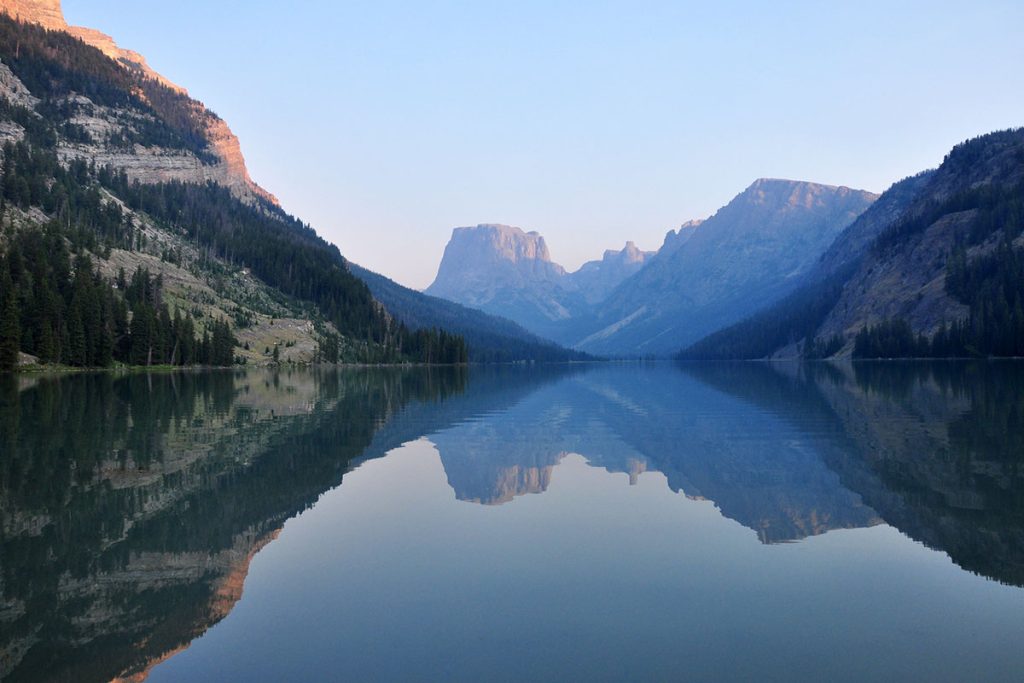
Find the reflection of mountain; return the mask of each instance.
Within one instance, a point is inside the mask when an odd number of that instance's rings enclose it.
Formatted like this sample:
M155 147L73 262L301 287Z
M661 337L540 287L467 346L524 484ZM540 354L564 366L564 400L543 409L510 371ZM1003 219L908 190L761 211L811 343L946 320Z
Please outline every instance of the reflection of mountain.
M846 487L858 493L887 522L914 539L946 552L959 566L1006 583L1024 586L1024 393L1024 366L1016 362L967 364L947 363L871 363L842 366L815 364L788 367L788 374L761 365L761 387L734 380L704 366L686 366L703 380L747 398L794 421L815 414L839 424L845 444L822 451L822 457Z
M672 490L713 500L723 513L756 531L763 542L789 541L836 528L864 526L877 522L875 513L841 485L837 476L824 465L819 453L833 441L839 426L831 423L826 433L786 420L708 387L667 365L643 366L619 365L574 375L535 391L501 415L489 416L430 436L439 450L449 481L459 499L487 503L508 502L513 496L545 489L555 466L566 452L582 453L592 465L635 476L646 469L663 472Z
M238 599L251 557L275 535L285 520L313 503L321 493L339 484L353 459L364 451L381 425L413 400L437 401L464 388L465 371L381 370L316 373L193 373L115 378L103 375L44 380L19 392L12 385L0 389L0 565L3 593L0 612L0 676L5 680L108 680L117 676L137 678L162 657L184 646L226 615Z
M663 473L671 489L713 501L724 515L756 531L762 542L778 542L884 520L921 542L946 551L960 566L1006 582L1024 585L1024 369L1011 363L1000 365L702 365L604 365L233 373L25 378L0 384L0 677L4 680L141 680L150 666L186 645L233 609L253 555L276 535L285 520L313 503L355 466L426 434L435 444L456 497L492 505L546 489L565 453L582 453L593 466L635 477L647 470Z

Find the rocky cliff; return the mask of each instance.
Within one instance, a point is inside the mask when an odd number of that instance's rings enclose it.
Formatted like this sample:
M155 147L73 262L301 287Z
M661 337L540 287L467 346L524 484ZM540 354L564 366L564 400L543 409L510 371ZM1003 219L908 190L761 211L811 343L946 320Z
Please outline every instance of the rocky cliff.
M131 149L111 149L101 137L92 144L64 143L60 152L63 158L86 158L100 166L107 165L124 169L132 177L144 182L175 180L190 182L212 181L228 187L241 198L260 197L276 204L276 199L252 180L246 167L239 141L225 122L198 101L190 100L192 114L202 128L213 159L204 159L184 151L151 146L136 145ZM66 32L100 51L126 68L154 80L183 95L188 92L151 69L142 54L119 47L113 38L94 29L67 25L59 0L0 0L0 11L23 22L37 24L49 30ZM94 106L80 93L75 99L81 112L75 118L76 123L94 131L115 132L126 123L116 112Z
M601 260L586 263L578 271L570 273L553 261L543 237L538 232L526 232L517 227L494 224L484 224L473 227L456 228L446 248L435 281L424 291L429 294L511 319L537 334L553 339L559 325L581 314L625 279L639 270L651 254L640 250L630 241L621 251L607 250Z

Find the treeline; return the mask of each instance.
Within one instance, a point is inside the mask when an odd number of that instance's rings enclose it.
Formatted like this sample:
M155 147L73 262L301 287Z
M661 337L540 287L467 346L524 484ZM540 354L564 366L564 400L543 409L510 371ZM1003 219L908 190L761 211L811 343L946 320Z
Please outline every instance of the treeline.
M82 159L71 160L66 166L60 163L52 150L23 142L14 143L8 142L3 146L3 160L0 166L0 205L13 205L25 211L36 206L61 225L73 249L85 249L95 252L110 248L134 249L139 235L116 202L104 201L100 187L94 177L98 174Z
M1024 356L1024 249L1012 247L1009 234L1018 233L1024 224L1023 218L1019 224L1014 225L997 248L990 253L968 260L962 248L956 250L947 261L946 292L970 308L970 312L967 324L970 349L981 355L1008 356Z
M42 363L58 363L74 367L109 367L116 362L140 366L198 364L224 366L233 364L235 339L226 320L211 323L200 336L191 317L176 310L173 317L162 297L162 280L138 269L129 280L119 275L116 289L95 270L88 256L80 254L72 258L59 227L51 222L42 230L25 231L9 236L6 254L0 256L0 370L11 370L17 365L20 351L37 357Z

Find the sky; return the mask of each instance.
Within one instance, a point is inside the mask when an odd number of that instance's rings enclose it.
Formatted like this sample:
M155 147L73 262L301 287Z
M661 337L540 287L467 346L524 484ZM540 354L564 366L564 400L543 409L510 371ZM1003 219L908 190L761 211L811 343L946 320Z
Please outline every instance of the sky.
M253 179L278 196L286 210L309 223L353 261L417 289L431 283L452 228L495 221L541 232L554 260L572 270L631 239L644 249L657 249L666 233L688 219L707 217L759 177L782 177L881 191L902 177L936 166L955 143L982 133L1024 124L1024 2L1007 2L599 2L413 2L312 0L295 2L183 0L63 0L67 21L109 32L121 46L142 52L153 67L221 115L238 135Z

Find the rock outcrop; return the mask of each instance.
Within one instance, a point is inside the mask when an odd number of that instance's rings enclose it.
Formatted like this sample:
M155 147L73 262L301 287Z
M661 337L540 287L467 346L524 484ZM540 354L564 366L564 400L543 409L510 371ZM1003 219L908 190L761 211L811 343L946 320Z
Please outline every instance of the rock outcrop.
M202 122L209 150L216 159L216 163L209 163L188 152L135 145L134 150L113 151L98 145L65 144L62 149L62 158L85 157L99 165L108 165L125 170L129 176L142 182L159 182L173 180L192 182L212 181L230 188L237 196L247 199L258 197L277 204L276 198L253 181L247 170L239 141L225 122L195 99L191 103L195 118ZM37 24L49 30L65 32L96 48L123 66L157 81L179 93L187 96L187 91L153 70L141 54L119 47L111 36L91 28L71 26L66 22L59 0L0 0L0 11L24 22ZM9 84L9 72L0 71L0 83L6 93L18 87Z

